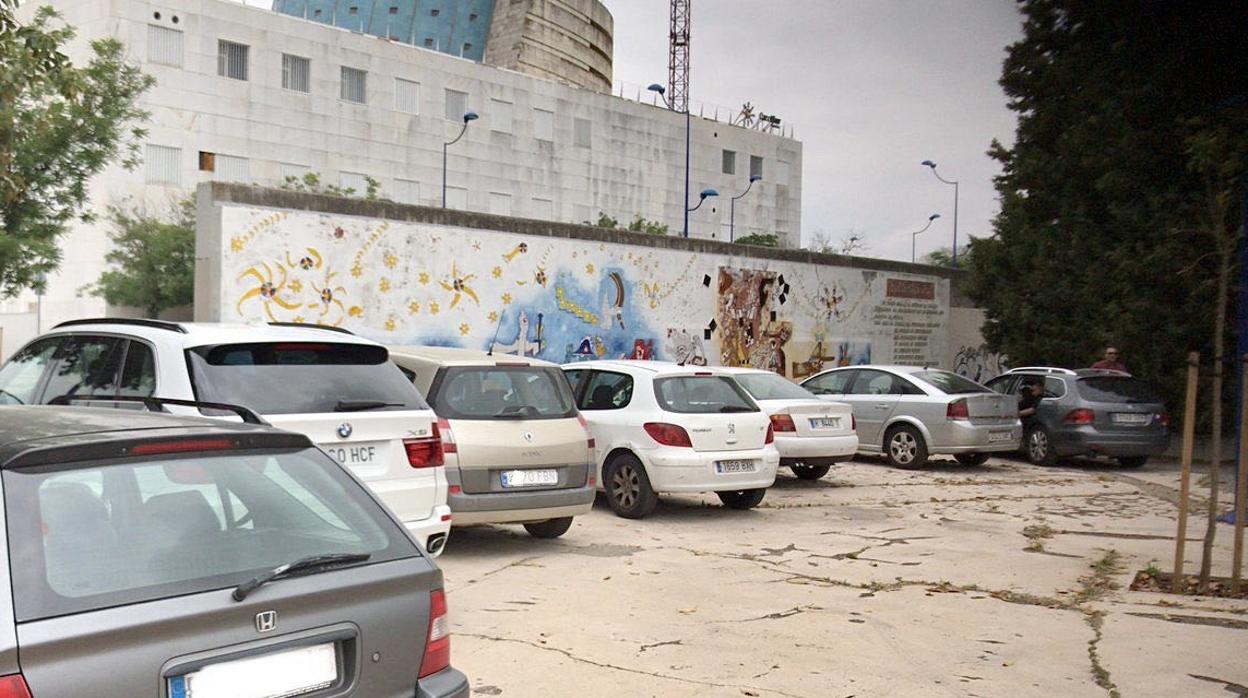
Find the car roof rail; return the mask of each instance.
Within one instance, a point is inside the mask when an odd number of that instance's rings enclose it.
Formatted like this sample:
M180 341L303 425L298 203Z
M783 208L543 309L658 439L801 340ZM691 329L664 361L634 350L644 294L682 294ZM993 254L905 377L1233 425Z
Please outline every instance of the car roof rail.
M167 405L183 406L232 412L241 418L244 423L256 425L270 426L269 423L252 410L246 407L232 404L167 398L151 396L61 395L49 401L49 405L68 405L85 402L100 403L134 403L143 404L148 411L168 413Z
M1085 376L1107 376L1130 377L1135 377L1129 372L1116 369L1098 368L1080 369L1077 375Z
M1033 367L1018 367L1009 369L1006 373L1017 373L1026 372L1071 375L1077 375L1075 371L1070 369L1051 367L1031 366Z
M287 322L270 322L266 324L273 327L287 327L326 330L354 336L356 334L345 328L334 326L309 323Z
M176 332L184 334L188 333L187 329L181 324L176 322L139 318L88 318L64 321L55 325L53 329L84 325L107 324L113 324L148 327Z

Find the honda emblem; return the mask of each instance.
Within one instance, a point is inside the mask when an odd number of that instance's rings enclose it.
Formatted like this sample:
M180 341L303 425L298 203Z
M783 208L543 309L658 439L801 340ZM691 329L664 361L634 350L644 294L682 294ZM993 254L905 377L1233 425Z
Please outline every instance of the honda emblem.
M255 624L256 630L260 633L265 633L274 630L276 626L276 612L271 610L256 614L255 619Z

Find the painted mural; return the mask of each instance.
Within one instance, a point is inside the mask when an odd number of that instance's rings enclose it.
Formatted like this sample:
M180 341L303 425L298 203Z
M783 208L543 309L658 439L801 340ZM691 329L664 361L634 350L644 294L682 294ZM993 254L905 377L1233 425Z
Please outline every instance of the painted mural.
M982 383L1003 373L1009 369L1004 355L989 350L984 346L973 347L964 345L960 347L954 356L954 364L951 368L957 373L972 380Z
M219 321L314 323L346 328L384 343L470 347L564 363L605 358L663 359L689 365L719 364L758 367L798 379L828 367L917 358L934 364L947 353L948 281L927 277L539 236L226 204L220 207L222 279L212 288L219 301Z

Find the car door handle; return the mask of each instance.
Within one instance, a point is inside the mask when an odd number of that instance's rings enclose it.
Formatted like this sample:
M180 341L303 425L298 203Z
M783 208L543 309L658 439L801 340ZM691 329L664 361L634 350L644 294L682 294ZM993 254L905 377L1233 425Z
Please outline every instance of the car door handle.
M890 406L886 404L877 404L873 406L873 409L880 410L886 410L890 408Z

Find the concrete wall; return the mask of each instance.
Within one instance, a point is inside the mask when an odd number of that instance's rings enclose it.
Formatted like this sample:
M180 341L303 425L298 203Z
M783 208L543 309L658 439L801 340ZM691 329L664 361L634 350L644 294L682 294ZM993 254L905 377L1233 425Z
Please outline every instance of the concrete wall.
M37 311L20 313L12 313L0 315L0 362L4 361L25 344L38 336L39 320Z
M951 335L952 272L918 265L646 235L588 227L217 184L200 187L196 319L208 321L294 321L339 326L390 344L430 344L485 348L496 339L496 350L562 362L584 358L631 356L769 368L798 379L829 365L875 362L947 365L953 348L979 339Z
M496 4L494 18L484 59L486 63L605 93L611 91L613 55L613 17L599 0L508 0Z

